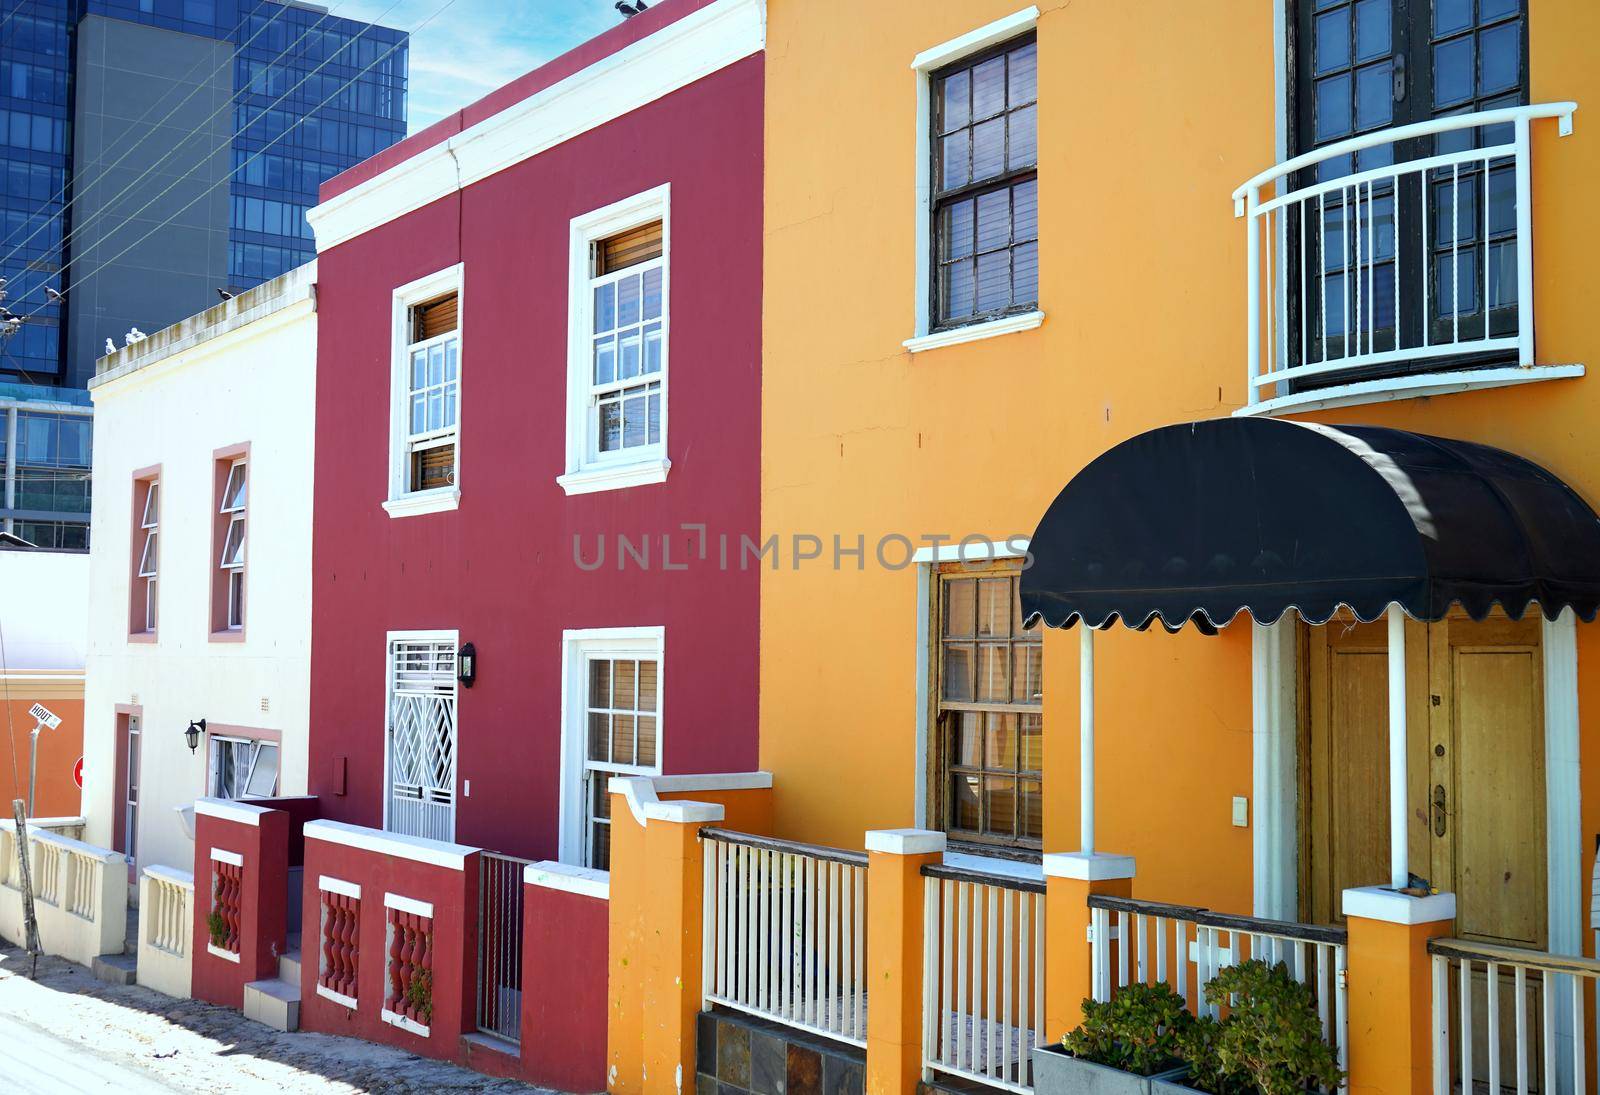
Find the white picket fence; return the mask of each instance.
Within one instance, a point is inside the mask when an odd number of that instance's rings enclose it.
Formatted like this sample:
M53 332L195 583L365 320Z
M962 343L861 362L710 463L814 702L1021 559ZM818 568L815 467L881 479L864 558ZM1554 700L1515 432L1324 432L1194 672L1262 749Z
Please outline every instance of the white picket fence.
M703 829L704 873L703 1007L719 1005L860 1046L866 1043L866 858L865 854L714 829Z

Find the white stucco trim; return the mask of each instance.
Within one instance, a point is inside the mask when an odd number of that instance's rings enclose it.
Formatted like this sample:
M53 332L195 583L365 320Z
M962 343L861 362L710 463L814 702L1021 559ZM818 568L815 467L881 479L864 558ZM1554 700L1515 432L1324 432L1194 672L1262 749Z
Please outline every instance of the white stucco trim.
M1456 902L1454 893L1441 893L1424 896L1410 896L1385 887L1373 886L1345 889L1342 894L1342 912L1347 917L1355 917L1407 926L1412 926L1454 919L1456 912Z
M463 871L466 857L477 852L477 848L419 837L387 832L330 820L314 820L304 826L304 839L323 841L370 852Z
M943 853L947 845L946 833L916 828L868 831L865 835L865 851L897 855L911 855Z
M209 859L213 862L234 866L243 867L243 854L234 851L212 847L209 851Z
M346 996L319 983L315 986L317 994L350 1010L354 1011L358 1009L358 1002L355 998Z
M1289 921L1298 920L1298 737L1296 623L1288 615L1272 625L1252 624L1252 793L1254 800L1252 831L1253 912L1258 917Z
M1057 877L1083 881L1098 881L1135 878L1136 864L1134 857L1099 853L1086 854L1074 852L1045 854L1042 864L1043 874L1047 877Z
M197 814L214 817L259 828L261 816L269 812L267 808L260 807L236 800L202 797L195 801L194 807Z
M546 888L609 901L610 892L609 872L546 860L527 864L524 869L523 880L525 885Z
M381 1021L388 1024L422 1037L430 1037L430 1028L385 1008L380 1011Z
M319 891L337 894L359 900L361 896L361 885L328 875L320 875L318 883Z
M1045 312L1036 309L1028 312L941 330L916 336L902 341L902 347L913 354L948 346L967 343L1037 328L1044 322Z
M391 892L386 892L384 896L384 907L431 920L434 916L434 905L430 902L412 898Z
M237 964L241 962L241 956L237 953L226 950L208 942L207 947L208 952L214 956L233 963Z
M765 48L765 0L717 0L598 61L313 208L308 215L320 253L644 106Z
M1551 953L1574 955L1583 954L1583 912L1585 908L1582 868L1586 848L1582 825L1580 769L1580 725L1578 703L1578 666L1576 618L1569 607L1555 621L1543 620L1542 651L1543 656L1547 811L1548 942Z

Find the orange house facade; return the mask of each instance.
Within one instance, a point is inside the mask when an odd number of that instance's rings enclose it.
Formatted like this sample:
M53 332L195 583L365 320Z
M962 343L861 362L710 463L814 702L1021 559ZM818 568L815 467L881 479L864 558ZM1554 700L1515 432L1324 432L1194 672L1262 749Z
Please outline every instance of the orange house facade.
M699 829L700 842L672 843L682 886L684 1015L700 1009L699 1043L676 1060L736 1090L760 1090L725 1047L748 1017L856 1046L869 1092L964 1080L1015 1092L1036 1086L1029 1053L1077 1024L1080 1000L1161 979L1206 1009L1195 989L1220 968L1253 956L1282 962L1307 985L1352 1091L1594 1090L1594 835L1600 831L1600 640L1595 361L1600 351L1586 267L1600 240L1591 199L1600 143L1577 108L1600 98L1600 9L1579 0L1221 0L1209 4L771 0L767 25L762 534L785 554L762 575L760 765L772 775L770 828L736 834L717 804L633 806L641 825Z

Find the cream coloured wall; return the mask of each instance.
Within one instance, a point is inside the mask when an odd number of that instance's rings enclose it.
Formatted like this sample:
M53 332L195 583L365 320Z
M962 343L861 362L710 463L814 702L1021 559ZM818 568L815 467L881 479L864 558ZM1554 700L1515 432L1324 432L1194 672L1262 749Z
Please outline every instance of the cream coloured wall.
M182 734L191 720L276 731L282 739L279 794L305 793L309 685L311 506L316 329L313 264L120 352L92 388L96 412L86 702L84 807L90 843L110 846L120 802L116 779L118 705L140 708L143 728L142 801L138 827L138 864L190 868L193 843L175 810L206 793L206 745L191 756ZM214 495L214 452L241 443L249 443L246 624L242 641L215 641L210 638ZM129 641L133 473L159 463L161 470L159 617L156 642Z

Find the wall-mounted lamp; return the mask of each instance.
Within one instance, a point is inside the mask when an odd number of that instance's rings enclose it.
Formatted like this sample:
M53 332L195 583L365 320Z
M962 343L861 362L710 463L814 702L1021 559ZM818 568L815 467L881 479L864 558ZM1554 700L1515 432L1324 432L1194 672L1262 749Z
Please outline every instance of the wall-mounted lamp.
M192 754L196 752L201 735L206 729L207 723L205 718L195 721L191 721L184 733L187 744Z
M463 688L470 688L474 683L476 671L476 653L475 646L472 642L468 642L459 648L457 665L458 671L458 680Z

